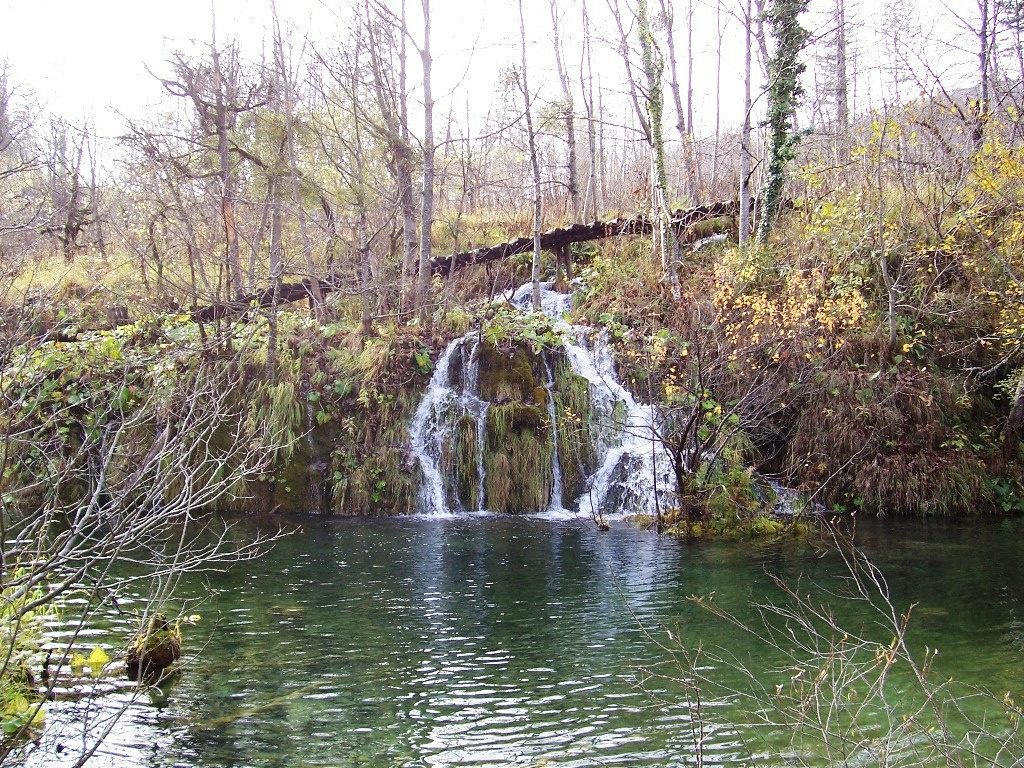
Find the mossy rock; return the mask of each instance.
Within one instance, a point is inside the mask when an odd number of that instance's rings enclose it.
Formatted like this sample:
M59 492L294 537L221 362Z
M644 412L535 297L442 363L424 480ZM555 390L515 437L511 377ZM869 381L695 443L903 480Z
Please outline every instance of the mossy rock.
M453 490L458 507L465 510L475 510L480 508L482 501L479 497L479 471L478 462L479 456L477 436L477 420L467 414L460 418L455 427L453 452L454 486Z
M485 497L487 508L499 513L534 513L547 509L550 503L553 480L552 465L553 449L546 409L539 406L519 403L492 406L488 412L486 431L484 462L486 476Z
M407 467L405 452L397 447L380 448L368 456L359 465L343 474L331 484L331 496L330 507L334 514L351 516L360 515L389 516L414 513L415 507L415 486L414 477Z

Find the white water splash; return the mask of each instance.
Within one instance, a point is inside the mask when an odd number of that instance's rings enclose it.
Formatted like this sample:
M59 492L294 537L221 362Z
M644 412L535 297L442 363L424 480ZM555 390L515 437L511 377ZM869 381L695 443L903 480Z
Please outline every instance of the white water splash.
M547 395L546 399L548 416L551 429L551 438L554 448L552 455L552 472L553 480L551 496L547 512L558 512L563 511L563 485L562 472L558 449L559 441L555 403L555 381L550 360L545 357L545 367L547 375L547 381L546 385Z

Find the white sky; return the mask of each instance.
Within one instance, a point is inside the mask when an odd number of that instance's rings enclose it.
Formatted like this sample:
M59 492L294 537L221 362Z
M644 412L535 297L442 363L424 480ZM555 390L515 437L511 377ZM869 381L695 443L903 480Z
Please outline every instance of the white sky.
M176 0L173 4L151 0L0 0L0 60L8 60L12 82L32 89L41 105L71 119L92 119L101 134L116 135L122 124L119 114L138 119L160 108L160 87L146 71L145 64L158 73L168 71L164 63L171 52L210 40L211 0ZM467 88L483 114L494 95L499 72L518 60L518 9L511 0L433 0L434 87L442 113L453 103L456 114L463 114ZM711 123L717 42L714 6L704 5L697 10L695 46L695 112L705 128ZM237 36L255 56L267 38L270 0L215 0L218 38ZM322 40L345 22L344 2L333 0L278 0L279 14L300 32ZM532 81L555 90L548 0L526 0ZM977 12L975 0L947 0L947 7L932 0L894 0L920 13L926 27L939 27L938 37L965 49L963 58L969 62L975 44L965 32L957 32L949 7L971 19ZM733 39L723 51L723 128L738 123L742 61L738 41L738 23L729 21ZM848 16L861 26L854 34L864 42L885 24L881 0L848 0ZM595 42L595 68L600 68L605 88L622 88L622 67L612 47ZM579 0L562 0L567 9L562 34L579 37ZM587 0L592 17L607 18L607 0ZM419 32L418 0L407 0L412 31ZM677 56L685 57L684 23L677 20ZM616 37L615 29L606 22L597 32L609 42ZM677 18L684 14L687 0L675 0ZM578 72L579 56L570 54L569 68ZM727 5L738 6L739 0L722 0ZM824 8L830 0L811 0Z

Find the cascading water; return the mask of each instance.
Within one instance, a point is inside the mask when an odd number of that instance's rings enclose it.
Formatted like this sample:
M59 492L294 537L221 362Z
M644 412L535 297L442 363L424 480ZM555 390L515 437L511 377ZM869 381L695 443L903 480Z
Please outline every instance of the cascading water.
M416 411L410 426L410 440L412 449L424 474L418 501L419 511L423 513L440 513L456 510L458 506L449 492L453 480L451 454L451 435L458 420L467 416L474 420L476 446L482 446L489 403L477 396L478 365L474 355L477 339L476 334L469 334L450 343L438 361L424 397ZM479 449L475 463L477 468L476 497L481 508L484 495L483 451ZM460 364L457 370L452 369L453 360Z
M592 347L584 344L590 329L575 328L578 341L565 343L565 350L573 372L587 380L590 386L591 408L599 417L593 420L596 427L596 448L601 459L598 468L588 481L588 490L578 500L579 511L592 517L618 510L652 514L658 506L663 510L672 503L674 483L671 458L657 437L659 413L656 407L640 403L617 381L610 346L605 334L598 335Z
M560 439L561 419L555 401L559 398L551 353L544 353L540 371L543 393L533 395L537 403L520 408L528 415L539 408L547 420L541 429L550 454L550 467L544 467L546 504L518 511L581 514L589 516L649 513L672 504L673 475L670 458L657 438L658 409L639 402L618 382L607 338L590 328L569 325L561 319L569 309L571 297L542 286L542 311L555 321L564 338L562 352L568 370L585 383L589 415L586 431L593 459L575 487L563 483L563 443ZM424 397L410 425L411 447L422 469L423 479L419 499L419 511L433 514L494 509L488 489L502 488L501 478L489 477L485 453L495 450L494 425L504 404L502 395L481 396L480 337L474 332L452 342L440 357ZM526 312L532 309L532 287L528 283L503 299Z
M551 438L554 446L558 446L559 440L557 424L558 420L555 403L555 380L550 361L545 359L545 371L547 375L547 405L548 417L552 432ZM562 473L558 448L552 451L552 490L549 511L556 512L562 509L563 495Z

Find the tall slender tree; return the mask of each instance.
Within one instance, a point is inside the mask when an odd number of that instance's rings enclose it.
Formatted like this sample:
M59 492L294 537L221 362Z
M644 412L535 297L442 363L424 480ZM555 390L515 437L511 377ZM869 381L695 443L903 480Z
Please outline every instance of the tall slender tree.
M435 165L434 120L434 103L431 78L432 58L430 42L431 28L430 0L421 0L423 16L423 41L419 50L423 74L423 97L424 117L422 151L423 155L419 263L417 290L417 300L420 322L424 325L429 325L431 317L430 295L431 267L431 238L434 215L434 187Z
M193 60L179 53L172 60L173 77L160 79L165 89L173 95L189 100L195 109L201 132L215 141L216 169L221 217L224 233L225 263L227 274L226 294L234 298L241 297L248 286L241 267L236 204L238 177L237 158L244 155L253 161L253 156L242 152L233 135L240 115L266 105L268 97L265 79L258 76L248 78L243 71L241 58L237 43L230 43L222 47L218 43L214 26L208 59Z
M557 69L562 91L561 111L565 125L568 154L567 162L568 192L572 213L572 221L579 221L581 214L581 201L578 177L577 146L575 131L575 107L573 94L563 59L561 41L558 24L559 12L556 0L551 0L550 4L554 49Z
M740 141L740 167L738 240L741 247L748 244L751 231L752 204L750 191L751 187L751 146L752 78L752 35L753 13L752 0L746 0L744 11L744 34L745 38L744 53L744 113Z
M663 130L663 117L664 105L662 85L663 65L660 54L657 50L648 7L646 0L639 0L637 8L638 33L640 38L641 58L647 87L646 96L650 145L653 157L655 196L654 204L655 212L663 237L667 239L670 246L666 248L663 241L661 249L661 264L666 277L675 292L678 288L677 264L681 261L680 244L671 221L671 199L667 176L665 142Z
M697 182L696 171L693 154L692 117L692 72L693 68L692 51L693 0L689 0L687 22L688 48L688 58L687 106L684 112L681 90L683 89L679 80L674 37L675 19L674 7L671 0L659 0L662 20L665 30L665 39L669 57L669 82L676 114L676 128L681 142L685 192L690 202L697 201Z
M843 162L847 159L849 152L848 136L849 132L849 83L848 78L846 0L835 0L835 86L836 108L836 124L835 128L837 161Z
M300 184L300 174L296 144L296 125L295 112L297 100L297 73L285 47L285 38L280 26L275 1L271 0L271 6L274 22L274 57L277 80L283 90L282 99L285 133L284 137L287 150L292 202L298 223L303 257L303 262L310 288L310 299L314 312L319 315L323 308L323 298L313 258L312 244Z

